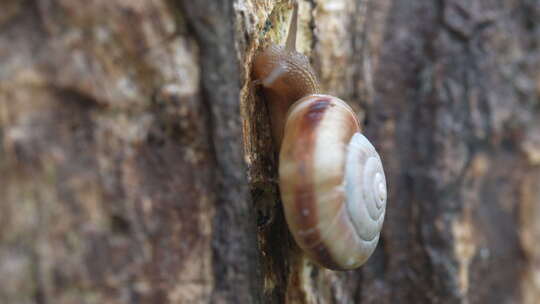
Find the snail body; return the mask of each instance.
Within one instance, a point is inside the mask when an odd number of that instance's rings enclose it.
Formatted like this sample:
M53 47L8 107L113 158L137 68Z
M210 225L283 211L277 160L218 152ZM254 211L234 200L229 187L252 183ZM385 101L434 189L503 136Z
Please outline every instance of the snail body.
M295 4L286 46L271 45L257 55L254 60L253 75L262 85L264 95L269 107L274 142L279 148L279 184L286 220L294 239L310 259L325 267L336 270L354 269L362 265L373 252L377 245L385 214L387 193L385 177L380 157L368 139L360 133L360 124L354 111L342 100L334 96L320 94L320 85L307 57L295 51L295 39L298 8Z

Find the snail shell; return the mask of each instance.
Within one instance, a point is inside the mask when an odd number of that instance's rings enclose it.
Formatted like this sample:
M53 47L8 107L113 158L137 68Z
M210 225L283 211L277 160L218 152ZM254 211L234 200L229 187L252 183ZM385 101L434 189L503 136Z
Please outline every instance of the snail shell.
M254 56L253 76L261 85L269 108L273 139L280 152L279 161L279 180L281 196L288 226L297 243L312 260L325 267L336 270L345 270L357 268L365 262L376 248L383 222L386 208L386 181L380 158L373 146L360 132L359 122L354 112L344 101L330 95L320 95L320 85L307 57L297 52L295 47L298 18L298 2L293 1L293 13L285 46L271 44Z
M377 245L385 214L387 193L385 177L380 158L372 144L361 134L358 120L352 109L343 101L333 96L313 94L305 97L293 104L289 110L285 124L284 135L280 152L279 167L280 190L287 222L294 239L310 258L325 267L337 270L353 269L363 264L373 252Z

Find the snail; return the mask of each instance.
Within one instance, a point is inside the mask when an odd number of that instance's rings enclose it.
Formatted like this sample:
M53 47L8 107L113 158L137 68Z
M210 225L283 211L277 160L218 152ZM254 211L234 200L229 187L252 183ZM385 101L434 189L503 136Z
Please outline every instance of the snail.
M360 133L360 123L355 113L347 103L336 97L321 94L319 83L307 57L295 50L298 13L298 2L294 1L289 30L285 46L271 44L255 55L252 70L253 77L260 85L268 106L273 139L279 150L279 186L286 220L295 241L311 260L324 267L335 270L353 270L365 263L377 246L385 214L387 194L385 176L380 158L374 147L365 136Z

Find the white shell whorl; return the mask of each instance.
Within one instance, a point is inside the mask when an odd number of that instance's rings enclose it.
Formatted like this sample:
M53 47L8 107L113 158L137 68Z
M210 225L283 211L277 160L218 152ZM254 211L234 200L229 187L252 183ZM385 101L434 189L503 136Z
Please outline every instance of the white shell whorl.
M280 153L280 188L285 214L290 230L299 246L303 249L311 259L328 268L340 270L353 269L363 264L373 252L377 245L384 218L386 205L386 181L380 158L372 144L359 131L359 124L355 114L347 104L336 97L325 95L309 95L294 104L289 111Z
M351 139L348 146L347 163L345 171L345 177L346 205L352 221L361 240L370 242L379 237L384 218L387 194L386 189L386 182L381 160L378 154L373 146L366 137L359 133L355 133Z

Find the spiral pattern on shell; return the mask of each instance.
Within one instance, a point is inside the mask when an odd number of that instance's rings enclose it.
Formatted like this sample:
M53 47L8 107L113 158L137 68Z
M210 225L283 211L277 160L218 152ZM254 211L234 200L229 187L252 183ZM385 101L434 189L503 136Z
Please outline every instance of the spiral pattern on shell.
M377 245L385 214L387 193L385 177L380 158L373 146L360 132L359 124L355 114L347 104L338 98L327 95L309 95L296 102L289 111L280 153L279 177L281 194L286 218L292 234L298 244L310 258L325 267L338 270L353 269L363 264L373 252Z

